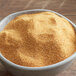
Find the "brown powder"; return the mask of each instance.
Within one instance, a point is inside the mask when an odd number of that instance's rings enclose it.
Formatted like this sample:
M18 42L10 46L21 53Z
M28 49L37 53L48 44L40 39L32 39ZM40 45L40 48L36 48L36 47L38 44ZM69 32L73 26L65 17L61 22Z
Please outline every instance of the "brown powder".
M8 23L2 32L0 32L0 50L3 56L7 58L9 60L19 65L33 67L38 67L45 66L49 65L54 64L63 60L70 56L74 53L76 49L75 48L75 39L76 39L75 35L75 31L74 29L68 21L60 17L53 13L47 12L40 12L42 13L30 14L25 14L17 17Z

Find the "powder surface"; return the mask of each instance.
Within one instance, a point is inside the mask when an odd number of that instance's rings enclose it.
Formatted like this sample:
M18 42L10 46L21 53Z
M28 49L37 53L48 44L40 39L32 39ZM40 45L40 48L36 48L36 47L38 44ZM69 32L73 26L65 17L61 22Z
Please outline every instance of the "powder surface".
M24 14L17 17L8 23L2 32L0 32L0 50L3 56L6 57L6 58L14 63L18 64L19 65L33 67L38 67L45 66L49 65L54 64L63 60L70 56L76 51L75 44L76 37L74 28L72 26L68 21L61 17L60 17L57 15L53 13L49 12L40 12L42 13L28 14Z

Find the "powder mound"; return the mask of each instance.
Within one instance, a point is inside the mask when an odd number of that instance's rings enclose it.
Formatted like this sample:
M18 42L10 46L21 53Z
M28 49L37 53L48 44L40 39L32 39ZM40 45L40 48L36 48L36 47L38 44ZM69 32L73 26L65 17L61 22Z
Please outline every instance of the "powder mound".
M76 49L75 46L75 42L76 38L75 31L71 24L68 21L61 17L53 13L49 12L40 12L42 13L28 14L24 14L17 17L8 23L2 32L0 32L0 50L3 56L7 58L9 60L19 65L33 67L38 67L45 66L49 65L54 64L63 60L70 56L74 53Z

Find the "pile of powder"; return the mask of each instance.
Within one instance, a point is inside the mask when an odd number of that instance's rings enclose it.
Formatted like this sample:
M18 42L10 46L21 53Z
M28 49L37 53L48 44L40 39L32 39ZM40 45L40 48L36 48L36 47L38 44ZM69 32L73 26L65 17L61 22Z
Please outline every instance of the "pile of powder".
M8 23L2 32L0 32L0 50L3 56L6 57L6 58L14 63L18 64L19 65L33 67L38 67L45 66L49 65L54 64L63 60L70 56L74 53L76 49L75 48L75 42L76 38L75 35L75 31L71 24L66 20L64 18L60 17L57 15L53 13L49 12L40 12L42 13L28 14L24 14L17 17Z

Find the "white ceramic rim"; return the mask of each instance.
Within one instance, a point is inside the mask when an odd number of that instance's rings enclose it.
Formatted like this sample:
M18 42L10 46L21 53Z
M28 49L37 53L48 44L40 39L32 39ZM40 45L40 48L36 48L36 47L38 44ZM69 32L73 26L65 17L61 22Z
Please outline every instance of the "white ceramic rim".
M74 60L76 56L76 52L71 56L62 61L55 64L50 65L41 67L30 67L18 65L12 62L7 59L0 53L0 59L4 62L11 66L21 69L30 70L41 70L52 69L63 65L73 60L73 58ZM34 12L37 11L35 12L39 11L37 12L47 11L55 13L60 16L64 18L71 23L74 28L76 29L76 25L74 23L64 16L54 11L45 9L33 9L31 10L27 10L21 11L14 13L11 14L7 16L2 20L1 21L1 22L5 19L13 15L27 12Z

